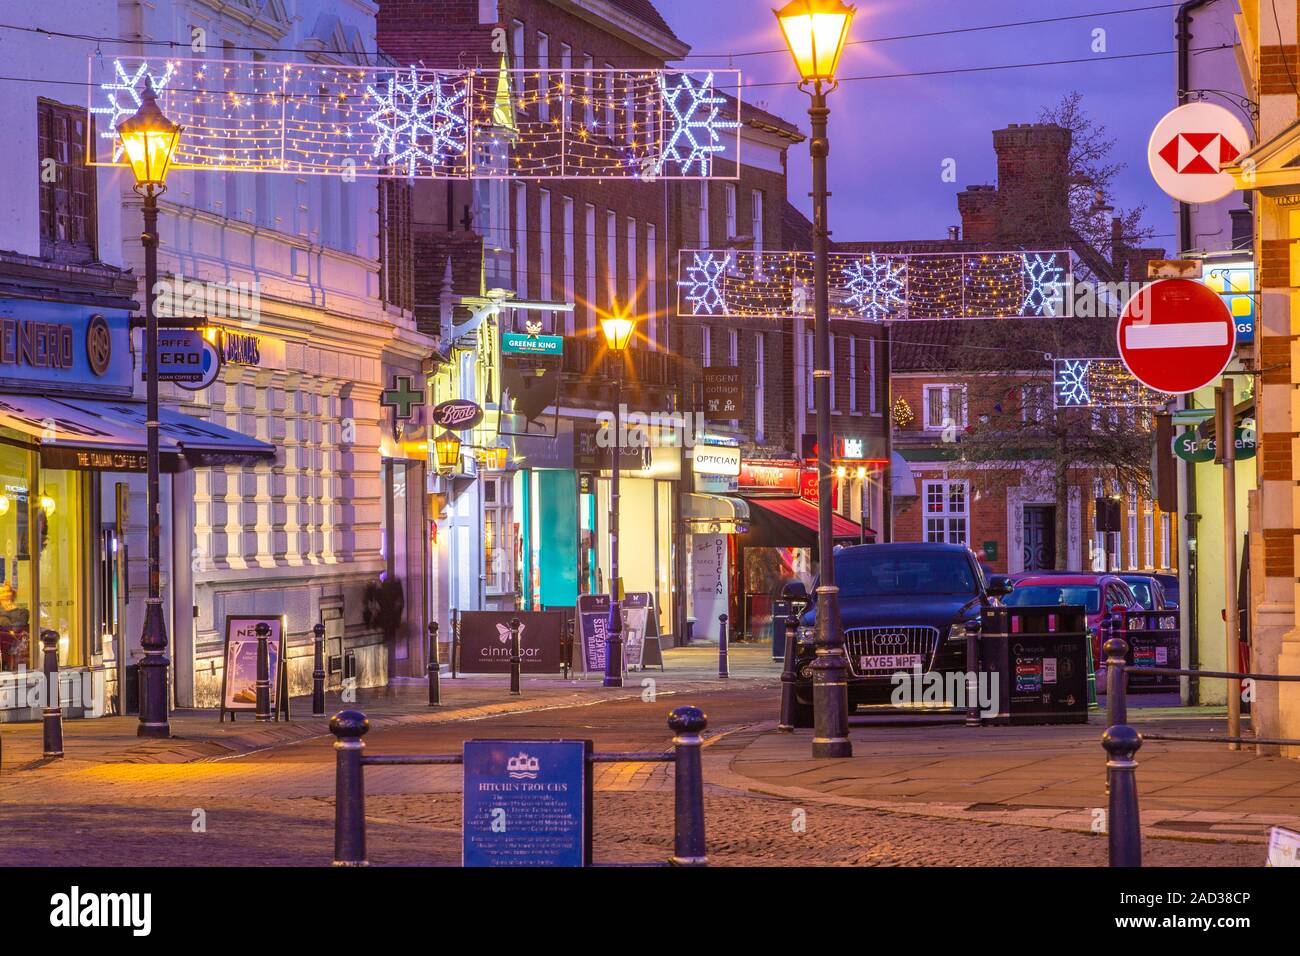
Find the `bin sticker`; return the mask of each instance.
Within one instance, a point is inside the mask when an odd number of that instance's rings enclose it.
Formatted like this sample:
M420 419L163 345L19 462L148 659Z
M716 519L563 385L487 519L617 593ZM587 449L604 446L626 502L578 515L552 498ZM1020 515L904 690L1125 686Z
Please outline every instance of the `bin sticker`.
M1057 682L1057 658L1043 658L1043 675L1042 679L1044 684L1053 684Z

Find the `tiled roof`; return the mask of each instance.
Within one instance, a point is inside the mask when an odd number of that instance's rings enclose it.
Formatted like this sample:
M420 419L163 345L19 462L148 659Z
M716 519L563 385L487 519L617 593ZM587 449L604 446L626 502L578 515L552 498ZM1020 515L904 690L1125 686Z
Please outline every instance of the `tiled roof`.
M797 141L802 141L807 138L798 126L775 114L746 102L740 101L740 120L745 123L773 128ZM737 98L732 94L718 90L725 103L719 111L725 118L735 118L737 113Z
M607 0L610 4L628 14L636 17L655 29L666 34L674 39L678 39L662 16L650 0Z
M783 248L789 250L812 250L812 224L804 214L786 199L784 204L782 216L782 228Z

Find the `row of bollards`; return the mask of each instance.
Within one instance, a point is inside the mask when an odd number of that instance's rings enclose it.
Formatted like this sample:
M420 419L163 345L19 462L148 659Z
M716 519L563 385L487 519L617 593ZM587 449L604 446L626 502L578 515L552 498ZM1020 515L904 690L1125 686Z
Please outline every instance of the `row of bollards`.
M591 754L587 760L607 763L623 761L643 762L652 759L674 763L674 851L669 863L680 866L704 866L708 863L703 795L702 734L707 727L707 717L699 707L683 706L672 710L667 723L673 734L671 754ZM364 754L365 745L362 739L369 729L367 717L360 711L342 711L330 720L330 729L335 737L336 767L335 833L334 866L367 866L364 766L368 763L400 763L404 765L460 764L462 755L438 755L391 758L367 758Z

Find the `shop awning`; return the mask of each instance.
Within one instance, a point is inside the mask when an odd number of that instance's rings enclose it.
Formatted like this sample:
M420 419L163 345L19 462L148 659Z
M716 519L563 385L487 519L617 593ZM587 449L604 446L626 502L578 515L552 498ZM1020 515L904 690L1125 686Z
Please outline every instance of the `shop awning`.
M34 441L40 449L42 468L114 471L143 471L146 467L147 438L144 402L41 397L0 394L0 429L8 429ZM232 430L165 407L159 411L161 468L169 473L197 467L275 459L275 447Z
M895 451L891 455L890 473L891 491L893 497L913 497L917 496L916 481L910 464L899 452Z
M691 534L720 534L743 533L749 529L750 511L747 501L734 497L692 493L682 495L682 516Z
M762 544L772 546L816 546L818 531L818 510L816 505L798 496L775 498L756 498L749 501L752 519L752 532L761 539ZM860 537L860 525L837 514L832 514L832 534L835 541L847 540L858 541ZM868 528L866 536L871 537L876 533Z

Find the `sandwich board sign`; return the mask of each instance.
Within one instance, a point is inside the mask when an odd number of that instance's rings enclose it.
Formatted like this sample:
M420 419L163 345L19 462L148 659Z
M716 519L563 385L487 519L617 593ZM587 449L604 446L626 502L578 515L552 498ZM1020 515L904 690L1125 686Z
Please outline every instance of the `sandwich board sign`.
M591 740L466 740L463 746L463 797L462 862L465 867L583 867L591 864L593 783Z
M270 686L270 709L276 720L289 718L287 669L279 666L284 659L286 624L285 616L251 615L229 615L225 620L224 666L219 720L224 721L226 714L234 721L236 712L255 712L258 647L257 626L264 623L271 629L267 639Z
M581 643L581 657L584 671L588 673L603 673L605 668L606 645L610 607L610 599L608 594L584 594L577 597L577 617Z
M653 595L649 592L627 592L622 606L623 620L623 642L625 666L630 670L654 666L664 667L660 639L659 625Z

